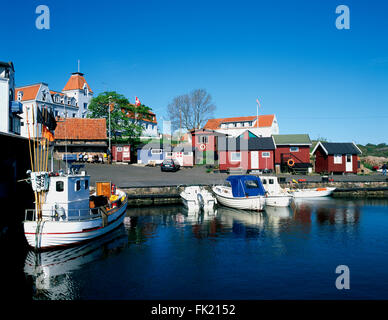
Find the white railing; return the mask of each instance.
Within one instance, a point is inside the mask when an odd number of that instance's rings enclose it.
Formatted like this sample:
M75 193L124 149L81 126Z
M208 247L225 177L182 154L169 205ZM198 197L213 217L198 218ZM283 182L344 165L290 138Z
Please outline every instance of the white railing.
M54 208L48 209L41 210L41 214L42 220L49 221L81 221L86 219L97 218L101 217L101 213L100 208L86 209L70 209L66 210L62 208ZM36 221L36 209L25 209L25 221ZM71 214L69 218L69 213L75 213L77 214Z

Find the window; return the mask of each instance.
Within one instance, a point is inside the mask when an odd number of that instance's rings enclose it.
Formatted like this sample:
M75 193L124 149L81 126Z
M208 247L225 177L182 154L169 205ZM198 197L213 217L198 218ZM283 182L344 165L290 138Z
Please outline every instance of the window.
M274 179L269 179L269 184L274 184Z
M208 136L203 135L199 135L201 136L198 136L198 142L200 143L204 143L204 144L208 143Z
M162 150L160 149L151 149L151 154L161 154L162 152Z
M226 128L226 124L224 123L222 123L221 126L221 128Z
M267 184L267 180L266 179L262 179L262 184L265 185Z
M192 152L184 152L184 155L187 156L191 156L192 154Z
M262 152L262 157L265 158L270 158L270 152Z
M240 161L241 159L241 153L239 152L231 152L231 161Z
M23 95L23 91L19 91L18 94L17 98L20 102L22 99Z
M74 112L72 116L74 117L72 118L75 118L76 114Z
M299 147L290 147L290 152L299 152Z
M166 152L166 156L171 157L173 156L173 152Z
M88 189L89 185L89 180L85 180L84 183L85 189Z
M352 155L348 154L346 156L346 161L349 162L347 163L352 162Z
M77 180L75 186L75 191L79 191L81 188L81 181L79 180Z
M255 180L246 180L245 182L245 186L248 188L252 189L254 188L258 188L259 186L257 181Z
M244 125L245 127L249 127L249 122L245 122Z
M64 182L62 181L57 181L56 184L56 192L63 192L64 190Z
M88 109L87 108L87 103L84 103L83 106L84 106L84 110Z
M340 154L335 154L334 157L334 164L342 164L342 155Z

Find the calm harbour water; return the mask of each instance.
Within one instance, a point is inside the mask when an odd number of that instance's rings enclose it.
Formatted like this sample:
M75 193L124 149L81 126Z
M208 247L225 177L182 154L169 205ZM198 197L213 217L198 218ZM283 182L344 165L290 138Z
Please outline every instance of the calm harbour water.
M294 208L268 208L264 213L253 213L221 207L213 214L188 215L183 206L169 206L146 208L129 208L123 225L105 237L84 245L66 249L40 253L28 252L25 259L24 271L26 279L33 284L33 299L352 299L388 299L388 200L339 200L322 198L314 200L299 200ZM347 265L350 270L350 290L338 290L335 286L336 275L335 270L338 265Z

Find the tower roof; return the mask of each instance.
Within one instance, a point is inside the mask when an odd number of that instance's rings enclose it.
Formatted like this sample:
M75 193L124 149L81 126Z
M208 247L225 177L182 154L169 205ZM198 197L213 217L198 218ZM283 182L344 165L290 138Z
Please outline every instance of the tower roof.
M77 90L82 90L84 89L84 85L85 83L88 89L92 94L93 92L90 87L86 81L84 77L84 74L79 72L74 72L66 84L62 91Z

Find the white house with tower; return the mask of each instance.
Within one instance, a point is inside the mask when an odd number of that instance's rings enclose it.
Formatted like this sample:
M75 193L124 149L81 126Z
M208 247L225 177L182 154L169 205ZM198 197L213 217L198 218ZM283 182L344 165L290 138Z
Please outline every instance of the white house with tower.
M84 73L76 72L71 74L71 76L62 90L63 91L58 91L50 90L48 84L43 82L35 84L15 88L15 100L23 104L23 108L21 128L20 132L22 136L28 137L28 132L27 121L30 125L32 122L32 113L36 114L36 108L39 107L40 109L45 108L51 110L56 117L77 118L86 118L88 107L93 96L93 92L84 77Z

